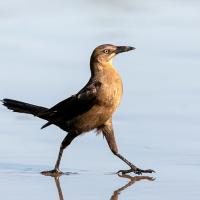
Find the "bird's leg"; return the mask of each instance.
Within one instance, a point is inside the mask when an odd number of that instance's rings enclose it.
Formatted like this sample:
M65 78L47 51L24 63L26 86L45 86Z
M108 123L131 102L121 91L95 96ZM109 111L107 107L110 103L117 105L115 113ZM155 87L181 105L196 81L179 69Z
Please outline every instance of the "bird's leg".
M70 144L75 137L77 137L77 134L71 133L67 133L69 134L65 137L60 146L60 148L58 156L54 169L49 171L46 171L40 172L44 175L54 176L58 176L62 174L63 174L59 169L60 163L64 149Z
M133 172L136 174L149 173L155 172L154 171L150 169L144 170L140 169L130 162L124 157L119 153L118 154L118 150L114 135L113 126L112 128L112 123L110 120L105 126L101 128L102 131L113 154L115 155L123 161L128 165L129 165L131 169L127 170L121 170L117 172L120 173L124 174L128 173Z

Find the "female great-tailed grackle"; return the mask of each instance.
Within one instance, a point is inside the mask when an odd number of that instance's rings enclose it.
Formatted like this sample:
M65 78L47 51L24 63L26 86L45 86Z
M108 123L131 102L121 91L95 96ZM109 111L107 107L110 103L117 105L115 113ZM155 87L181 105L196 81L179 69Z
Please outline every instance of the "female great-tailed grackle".
M91 76L87 84L76 94L62 101L51 108L47 108L9 99L3 99L2 101L4 106L15 112L25 113L30 114L48 121L42 128L44 128L52 124L56 125L68 133L61 144L59 153L54 170L42 172L43 174L50 175L57 175L62 173L59 169L61 159L64 149L71 143L73 139L85 132L95 129L104 135L111 150L114 154L127 164L131 168L128 170L119 170L122 174L133 172L138 174L155 172L151 169L145 170L140 169L130 162L119 153L116 145L112 123L112 115L118 106L120 102L122 94L122 81L118 73L112 64L112 59L117 54L135 49L134 47L126 46L117 46L109 44L105 44L97 47L93 52L90 59L90 64Z

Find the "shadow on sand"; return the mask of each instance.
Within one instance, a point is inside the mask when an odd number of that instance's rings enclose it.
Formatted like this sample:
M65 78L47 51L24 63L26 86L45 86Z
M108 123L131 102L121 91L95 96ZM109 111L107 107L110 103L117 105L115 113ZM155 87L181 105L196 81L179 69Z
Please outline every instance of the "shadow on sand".
M143 180L154 181L155 179L155 178L148 176L135 176L133 177L129 175L118 175L119 177L128 179L129 181L128 183L119 188L114 191L112 195L109 199L110 200L118 200L118 197L120 193L137 182ZM59 197L60 200L64 200L64 197L60 183L59 176L55 177L54 178Z

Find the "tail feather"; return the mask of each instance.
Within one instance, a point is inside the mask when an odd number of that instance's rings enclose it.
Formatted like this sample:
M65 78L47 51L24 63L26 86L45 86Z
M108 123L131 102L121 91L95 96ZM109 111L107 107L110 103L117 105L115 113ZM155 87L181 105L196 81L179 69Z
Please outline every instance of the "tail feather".
M46 119L42 117L42 115L40 116L41 113L46 111L49 109L44 107L34 105L27 103L23 102L10 99L4 99L2 100L1 100L4 106L5 106L9 109L15 112L31 114L35 116L37 116L41 118Z

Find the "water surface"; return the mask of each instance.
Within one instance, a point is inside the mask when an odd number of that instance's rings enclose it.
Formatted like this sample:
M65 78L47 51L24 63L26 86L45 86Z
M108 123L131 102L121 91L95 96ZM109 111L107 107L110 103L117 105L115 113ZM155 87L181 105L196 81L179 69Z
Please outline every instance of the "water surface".
M68 2L64 1L28 0L9 0L0 2L0 98L7 97L49 107L78 91L85 84L89 77L89 57L93 48L102 43L111 43L119 45L131 45L136 47L136 51L120 55L114 59L114 64L120 73L124 83L124 94L122 103L114 118L115 132L120 151L123 155L142 168L152 168L156 170L156 174L150 175L157 179L153 181L128 177L122 178L114 174L117 170L127 168L122 162L113 156L102 137L91 132L79 138L65 151L61 166L63 171L76 173L60 177L60 185L53 178L40 175L39 171L51 169L56 159L60 143L66 134L54 126L40 131L43 121L30 116L10 112L4 108L0 106L0 190L1 198L6 200L41 199L59 199L58 191L62 190L62 194L64 199L146 199L199 199L200 193L200 122L200 83L199 79L200 67L200 2L195 0L164 0L160 1L156 0L94 1L89 0ZM124 188L132 179L134 183Z

